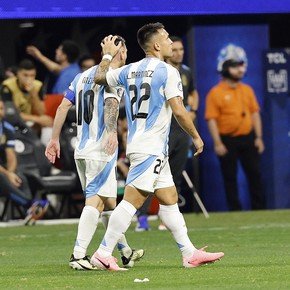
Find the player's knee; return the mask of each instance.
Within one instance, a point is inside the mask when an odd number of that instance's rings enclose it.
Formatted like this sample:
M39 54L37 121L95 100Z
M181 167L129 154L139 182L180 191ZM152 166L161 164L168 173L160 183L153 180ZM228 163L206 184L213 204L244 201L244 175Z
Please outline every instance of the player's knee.
M104 210L113 210L116 206L116 198L108 198L105 202Z
M156 190L155 194L158 199L159 203L163 205L172 205L177 203L178 201L178 195L175 187L172 187L168 188L160 189Z
M105 206L105 202L107 198L106 197L102 197L97 195L90 197L86 199L86 201L85 205L87 206L91 206L95 208L100 212L102 212L103 211Z

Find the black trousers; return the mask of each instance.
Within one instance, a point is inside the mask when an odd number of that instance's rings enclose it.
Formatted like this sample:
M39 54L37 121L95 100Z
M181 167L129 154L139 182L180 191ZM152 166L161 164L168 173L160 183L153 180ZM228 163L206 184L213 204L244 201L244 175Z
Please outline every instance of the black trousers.
M23 174L19 173L16 174L22 179L22 183L20 188L15 187L4 174L0 173L0 195L9 197L12 200L18 204L21 205L25 207L29 207L31 203L32 197L32 195L26 178Z
M188 152L190 145L189 136L180 128L173 128L172 126L169 136L169 163L174 182L178 192L180 192L180 189L182 181L182 172L185 168L187 160Z
M250 195L252 209L262 209L265 207L263 194L261 181L260 166L260 156L254 144L255 137L253 132L249 134L235 137L227 136L221 136L222 141L227 148L228 152L225 156L219 157L225 188L228 206L230 210L234 211L241 210L241 205L238 197L237 176L238 161L240 161L242 167L245 173L248 183Z

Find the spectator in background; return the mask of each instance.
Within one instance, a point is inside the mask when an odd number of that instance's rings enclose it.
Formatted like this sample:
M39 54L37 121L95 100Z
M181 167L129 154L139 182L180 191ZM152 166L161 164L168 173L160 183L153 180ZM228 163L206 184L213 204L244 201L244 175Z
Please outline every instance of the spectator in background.
M209 130L214 142L214 149L219 159L223 176L228 206L230 210L241 210L241 205L238 197L237 178L237 169L238 161L240 161L247 177L251 199L252 209L264 209L264 200L262 190L260 171L260 155L264 150L264 145L262 137L262 124L260 114L260 109L253 90L250 86L243 83L241 81L245 74L247 66L247 58L245 52L242 48L230 44L222 50L218 60L218 70L222 77L221 81L211 89L206 98L206 108L205 117L208 123Z
M6 68L5 71L4 79L6 79L16 77L17 73L17 66L10 66Z
M29 215L26 221L28 224L32 218L36 217L32 215L37 211L39 219L44 214L48 206L48 202L46 200L33 202L32 195L26 177L21 173L17 171L17 161L16 154L14 150L15 142L14 127L7 122L3 120L5 115L4 103L0 98L0 196L6 196L12 200L17 204L25 208L25 210L32 206L30 210L28 211Z
M1 86L0 91L0 96L4 102L7 101L12 101L20 113L21 118L26 122L30 121L42 127L52 127L53 119L45 114L45 109L43 100L42 82L36 79L36 68L34 64L31 60L26 59L21 61L19 65L17 70L16 77L12 77L4 81Z
M80 68L77 62L79 55L79 49L78 45L74 42L70 40L64 40L56 50L55 61L51 60L42 54L39 49L34 46L27 46L27 53L32 56L46 66L47 69L54 74L57 75L57 79L52 89L52 93L57 94L63 94L74 78L77 74L81 72Z
M78 62L79 66L81 70L81 72L83 72L88 69L95 65L96 65L96 61L95 60L91 55L87 54L86 54L81 57L80 58Z
M194 86L193 77L192 73L190 68L183 64L182 65L184 54L184 47L181 38L174 36L169 36L172 41L172 50L173 52L172 57L166 59L166 62L170 64L178 70L180 74L183 88L183 94L184 96L183 101L184 105L190 112L193 121L195 120L198 107L198 103L199 99L197 91ZM188 134L180 127L175 118L172 118L171 123L169 138L169 162L174 182L177 188L177 191L180 192L180 190L182 179L182 172L185 168L186 163L189 149L190 145L190 139Z

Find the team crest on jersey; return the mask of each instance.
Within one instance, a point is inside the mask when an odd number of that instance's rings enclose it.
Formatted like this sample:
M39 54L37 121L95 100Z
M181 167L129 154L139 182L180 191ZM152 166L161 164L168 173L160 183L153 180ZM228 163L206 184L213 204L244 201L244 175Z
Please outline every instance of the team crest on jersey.
M187 86L188 84L188 80L186 76L187 75L182 74L181 77L182 82L183 86Z
M182 82L180 81L178 84L178 88L182 93L183 89Z
M117 91L117 95L121 98L123 95L123 89L122 88L118 88Z

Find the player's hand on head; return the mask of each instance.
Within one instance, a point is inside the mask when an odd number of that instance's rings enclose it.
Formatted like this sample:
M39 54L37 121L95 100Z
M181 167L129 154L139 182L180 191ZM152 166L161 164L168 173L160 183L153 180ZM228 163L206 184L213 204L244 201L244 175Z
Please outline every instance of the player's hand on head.
M121 47L122 46L122 42L121 44L120 40L116 46L115 42L118 37L119 36L108 35L110 36L106 36L101 43L103 55L108 54L112 56L113 57L115 56Z
M195 156L196 156L202 153L203 152L204 144L201 138L199 136L194 138L193 139L193 143L196 149L196 151L194 155Z
M60 145L58 140L53 140L51 139L48 144L45 151L45 155L47 158L51 163L55 163L56 157L59 158L60 158Z
M113 155L117 149L118 145L118 141L117 134L116 132L112 132L110 133L109 133L105 140L103 144L103 148L104 152L108 155Z

